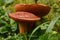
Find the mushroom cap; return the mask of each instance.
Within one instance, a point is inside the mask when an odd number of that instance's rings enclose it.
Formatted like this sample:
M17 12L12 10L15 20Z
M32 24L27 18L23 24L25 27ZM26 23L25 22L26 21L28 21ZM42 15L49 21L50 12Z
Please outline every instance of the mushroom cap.
M38 16L40 17L44 16L49 13L49 12L51 8L49 6L42 4L16 4L14 8L15 8L16 11L21 11L33 13Z
M9 13L9 17L19 22L34 22L40 20L40 17L37 16L32 13L26 12L17 12L13 13Z

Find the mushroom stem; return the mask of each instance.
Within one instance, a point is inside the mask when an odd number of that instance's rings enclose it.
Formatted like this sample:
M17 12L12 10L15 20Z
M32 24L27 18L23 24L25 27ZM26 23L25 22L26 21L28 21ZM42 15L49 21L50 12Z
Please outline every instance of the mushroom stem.
M34 27L34 23L36 22L30 22L28 26L29 26L28 32L29 31L31 31Z
M22 23L24 22L20 23L19 24L19 28L20 34L23 34L27 32L27 27L26 23Z
M37 4L37 1L39 0L35 0L35 4Z
M19 28L20 34L28 33L30 30L34 28L34 26L33 28L34 23L28 22L29 23L25 23L21 22L23 23L19 23Z

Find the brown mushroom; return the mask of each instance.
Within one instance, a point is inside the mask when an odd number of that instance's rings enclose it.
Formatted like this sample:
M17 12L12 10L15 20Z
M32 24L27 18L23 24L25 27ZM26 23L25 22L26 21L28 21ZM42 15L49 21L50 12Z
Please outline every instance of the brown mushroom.
M21 34L26 33L24 32L30 31L28 29L33 26L34 22L38 21L39 19L40 21L40 17L37 16L32 13L26 12L17 12L13 13L9 13L9 17L15 20L16 21L18 21L19 25L19 29Z
M49 10L50 12L50 7L42 4L16 4L14 8L15 8L16 12L17 13L11 14L9 14L10 17L15 20L19 22L20 33L23 34L25 32L29 31L32 27L34 23L35 22L41 19L40 18L40 17L45 16L47 13L48 15ZM29 27L28 28L28 26L29 26ZM31 28L30 29L30 27L31 27ZM29 29L29 30L28 31L28 29Z
M14 8L15 8L16 11L23 11L33 13L38 16L41 17L46 15L46 13L47 15L50 10L50 7L46 5L42 4L16 4Z

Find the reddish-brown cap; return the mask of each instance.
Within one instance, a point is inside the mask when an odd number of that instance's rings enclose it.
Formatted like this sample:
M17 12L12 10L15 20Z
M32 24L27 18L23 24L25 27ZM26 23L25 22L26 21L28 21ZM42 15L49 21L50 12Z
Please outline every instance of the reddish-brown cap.
M14 8L15 8L16 11L22 11L34 13L36 15L40 17L44 16L49 13L50 9L50 7L46 5L42 4L16 4Z
M40 20L40 17L37 16L32 13L26 12L17 12L13 13L9 13L9 17L19 22L32 22Z

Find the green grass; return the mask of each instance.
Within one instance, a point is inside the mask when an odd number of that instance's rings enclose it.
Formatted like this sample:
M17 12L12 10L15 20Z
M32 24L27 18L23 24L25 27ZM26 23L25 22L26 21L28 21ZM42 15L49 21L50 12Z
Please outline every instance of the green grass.
M60 40L60 1L54 0L38 0L37 3L38 4L42 4L40 3L47 5L51 7L51 10L48 15L47 15L43 17L42 18L40 21L35 23L35 27L37 27L33 30L30 31L33 31L28 34L25 33L24 35L20 35L18 29L17 25L19 24L13 20L9 18L8 13L11 12L15 12L14 8L13 8L15 4L19 3L22 4L35 4L34 0L12 0L14 1L10 0L6 1L0 0L0 40Z

